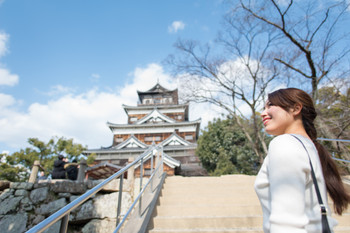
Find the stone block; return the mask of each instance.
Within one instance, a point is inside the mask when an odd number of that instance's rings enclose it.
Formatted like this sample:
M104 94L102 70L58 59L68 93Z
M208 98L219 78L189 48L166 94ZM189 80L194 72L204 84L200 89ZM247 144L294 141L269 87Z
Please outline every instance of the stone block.
M34 185L33 183L21 182L11 182L10 184L10 188L15 189L21 189L30 190L32 189Z
M32 204L31 200L27 197L25 197L21 200L21 204Z
M116 220L114 219L105 219L101 220L97 219L93 219L84 226L82 230L82 233L92 233L90 232L99 233L109 233L114 231L116 227Z
M71 195L69 198L70 203L71 202L78 198L80 196L75 195Z
M103 180L88 180L84 182L89 190L90 189L91 189L101 183Z
M94 218L93 209L94 209L93 202L91 199L83 204L75 210L74 210L70 216L70 220L74 222L74 221L89 220L93 218Z
M114 192L109 194L99 195L95 198L86 202L78 209L77 209L75 213L72 213L71 218L72 221L79 221L92 219L115 218L117 214L118 200L118 192ZM129 193L123 192L122 197L121 215L125 214L131 204L131 197Z
M63 220L59 220L59 221L50 226L49 228L42 232L45 233L60 233L60 229L61 221Z
M51 202L47 204L43 204L39 206L41 207L35 209L35 213L38 214L47 216L52 214L66 205L67 203L65 198L62 198Z
M0 202L5 199L11 196L12 194L13 196L14 190L12 189L5 189L0 195Z
M43 201L47 199L49 191L49 188L47 187L41 187L43 188L38 188L31 191L30 196L30 198L34 204L36 204Z
M19 196L21 197L10 197L4 200L0 203L0 215L7 214L13 212L15 212L19 204L23 197Z
M84 183L80 183L72 181L64 180L65 181L55 182L50 185L50 189L54 192L57 193L65 193L80 194L84 193L86 190L86 185L85 187Z
M118 192L119 190L120 183L120 179L114 179L101 189L104 191L113 192ZM129 181L126 179L124 179L123 182L123 191L129 191L131 190L131 186Z
M33 188L35 189L44 187L48 187L51 183L51 181L49 180L38 180L38 181L36 184L35 182Z
M34 219L32 221L32 225L34 226L38 224L46 218L42 215L35 215Z
M0 221L0 228L2 233L20 233L25 231L26 229L27 218L28 219L27 213L17 213L19 214L11 215L7 215L3 217Z
M14 195L17 196L21 196L26 197L28 195L28 191L23 189L19 189L17 190L16 190Z
M71 194L69 193L58 193L58 197L63 198L61 197L66 198L70 198L71 196Z

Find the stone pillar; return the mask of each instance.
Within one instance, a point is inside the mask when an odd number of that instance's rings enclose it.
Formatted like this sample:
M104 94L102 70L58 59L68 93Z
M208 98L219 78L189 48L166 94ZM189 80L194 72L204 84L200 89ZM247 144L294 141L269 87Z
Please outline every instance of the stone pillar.
M27 182L31 183L35 183L37 178L38 173L40 164L40 161L36 160L35 159L32 169L29 179L29 181Z
M87 167L87 163L85 159L82 158L80 161L78 172L78 176L77 181L79 182L83 182L85 178L85 171Z

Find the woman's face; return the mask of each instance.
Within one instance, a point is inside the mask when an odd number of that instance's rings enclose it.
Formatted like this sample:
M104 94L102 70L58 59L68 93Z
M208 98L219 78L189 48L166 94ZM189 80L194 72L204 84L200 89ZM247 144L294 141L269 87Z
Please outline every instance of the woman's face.
M291 111L288 112L279 106L273 105L269 102L267 102L264 110L261 114L261 115L266 132L271 135L275 135L275 136L287 133L294 120L293 113L292 115Z

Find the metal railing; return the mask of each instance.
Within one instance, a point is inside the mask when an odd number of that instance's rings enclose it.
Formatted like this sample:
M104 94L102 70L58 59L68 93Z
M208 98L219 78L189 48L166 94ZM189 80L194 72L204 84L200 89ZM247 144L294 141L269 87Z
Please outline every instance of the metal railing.
M322 141L326 141L341 142L350 143L350 140L342 139L334 139L322 138L318 138L318 140ZM332 154L332 157L334 160L343 162L350 163L350 161L348 160L337 158L335 156L334 151Z
M161 174L163 174L163 161L164 163L163 154L163 148L159 146L153 145L139 156L132 162L113 175L103 181L99 184L76 199L70 203L54 213L38 224L27 231L26 233L37 233L42 232L47 229L55 223L62 219L60 227L60 233L66 233L68 229L69 216L70 212L82 204L91 197L98 192L105 186L114 179L118 178L120 179L119 188L118 202L117 213L117 219L116 228L114 232L118 232L121 228L123 224L126 220L128 216L138 201L139 203L139 212L141 215L141 203L142 195L149 184L151 184L151 189L152 191L153 179L155 175L161 168ZM131 206L124 216L122 220L123 221L119 221L121 209L122 193L124 174L131 168L137 165L139 163L141 163L140 168L140 193L131 205ZM148 181L143 188L142 184L143 170L144 157L151 155L151 175ZM153 157L154 155L158 156L158 162L155 169L153 169Z

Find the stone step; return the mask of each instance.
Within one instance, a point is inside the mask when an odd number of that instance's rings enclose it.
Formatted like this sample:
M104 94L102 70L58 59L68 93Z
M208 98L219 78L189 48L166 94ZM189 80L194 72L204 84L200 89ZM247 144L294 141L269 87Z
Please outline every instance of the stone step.
M350 229L350 214L346 213L347 214L344 214L341 216L333 214L332 216L338 221L338 226L347 227L349 227Z
M201 185L203 186L195 185L190 185L186 187L182 186L178 186L172 185L174 186L165 185L166 189L162 190L162 194L173 194L171 193L178 194L182 193L185 194L189 193L193 194L197 194L201 193L210 194L216 193L217 194L224 193L237 194L235 193L240 194L240 192L250 193L256 195L253 186L242 186L238 187L228 186L208 187L208 185Z
M179 177L173 176L175 177L167 177L167 179L164 184L171 184L175 183L179 185L184 184L209 184L214 185L227 183L225 184L232 184L243 185L248 186L248 184L252 184L254 183L256 178L253 176L242 176L238 175L237 177L235 176L231 176L211 177Z
M229 228L231 229L225 228L227 229L221 228L211 228L207 229L174 229L176 230L170 229L154 229L148 232L151 233L263 233L263 230L260 228Z
M256 198L256 197L247 198L246 196L238 196L234 198L228 196L215 199L215 197L211 196L198 196L197 198L192 196L188 196L187 198L183 197L175 196L172 198L160 198L159 201L159 205L174 205L178 203L189 205L200 204L210 204L214 203L217 204L238 205L251 204L255 205L260 203L259 202Z
M262 220L263 222L262 216L227 216L209 217L187 216L176 216L168 217L162 216L158 216L153 219L153 224L158 229L193 229L200 228L198 229L215 228L232 228L242 227L244 228L255 227L257 228L262 226Z
M222 205L216 204L210 204L190 205L192 206L180 204L178 205L162 205L157 208L157 215L164 216L210 216L239 215L237 214L244 215L262 215L262 210L260 205L234 205L220 204Z
M336 228L335 226L334 233L350 233L350 227L346 227L338 226Z
M263 233L263 230L260 228L233 228L229 229L217 228L214 228L210 229L154 229L148 232L151 233ZM350 227L337 227L334 229L334 233L350 233Z

